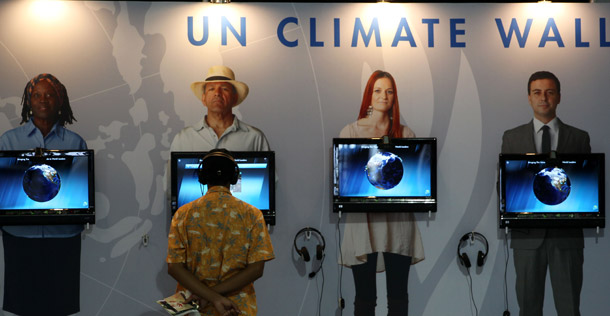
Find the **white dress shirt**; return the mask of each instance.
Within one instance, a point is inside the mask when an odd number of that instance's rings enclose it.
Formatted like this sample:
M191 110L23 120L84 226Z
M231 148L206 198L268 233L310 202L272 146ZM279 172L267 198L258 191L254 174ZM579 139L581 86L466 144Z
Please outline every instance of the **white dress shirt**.
M542 136L543 133L541 128L545 125L549 126L550 137L551 143L551 151L556 151L558 144L558 133L559 125L557 117L546 124L543 123L534 117L533 122L535 134L535 138L536 152L541 154Z

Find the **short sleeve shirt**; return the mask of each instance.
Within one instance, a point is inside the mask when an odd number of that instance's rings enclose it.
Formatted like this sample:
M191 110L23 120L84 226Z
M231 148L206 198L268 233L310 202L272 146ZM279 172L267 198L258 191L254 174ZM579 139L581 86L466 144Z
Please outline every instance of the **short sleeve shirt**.
M254 207L232 196L228 188L220 186L214 186L202 197L181 207L175 214L172 221L168 241L168 253L166 261L170 263L182 263L202 282L208 287L212 287L226 280L246 268L247 264L274 259L273 247L261 211ZM256 315L256 300L253 282L238 291L227 296L231 300L236 303L242 312L248 315ZM208 305L201 315L216 315L216 311L212 305ZM185 289L179 283L177 291Z

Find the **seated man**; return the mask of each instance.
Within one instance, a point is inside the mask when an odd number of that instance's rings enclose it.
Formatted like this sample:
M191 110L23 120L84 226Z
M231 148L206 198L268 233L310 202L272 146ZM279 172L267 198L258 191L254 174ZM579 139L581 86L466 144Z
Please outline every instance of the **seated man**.
M262 276L265 262L274 258L272 244L261 211L254 207L232 196L229 189L230 185L236 183L239 172L239 168L230 153L223 149L214 149L204 157L198 171L199 182L210 187L204 196L179 208L173 218L170 229L168 245L168 273L179 282L177 291L188 289L199 302L201 315L256 315L257 311L253 282Z

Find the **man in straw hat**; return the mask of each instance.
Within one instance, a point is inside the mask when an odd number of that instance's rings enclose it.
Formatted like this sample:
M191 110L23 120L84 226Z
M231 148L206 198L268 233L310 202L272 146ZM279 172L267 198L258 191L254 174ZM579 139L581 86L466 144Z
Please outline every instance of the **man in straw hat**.
M232 151L266 151L270 150L268 142L262 131L239 120L232 112L232 108L238 105L248 96L249 88L245 83L235 80L234 72L226 66L219 65L210 67L204 81L199 81L191 83L191 90L207 109L207 114L195 125L184 128L180 133L176 135L171 145L170 151L208 151L215 148L225 148Z

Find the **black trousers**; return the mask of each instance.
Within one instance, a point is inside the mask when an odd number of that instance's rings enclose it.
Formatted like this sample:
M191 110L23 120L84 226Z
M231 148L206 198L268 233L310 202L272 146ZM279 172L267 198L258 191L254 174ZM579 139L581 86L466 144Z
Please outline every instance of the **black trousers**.
M412 258L407 256L383 252L386 274L386 285L388 305L388 315L408 315L408 277ZM354 278L356 294L355 303L355 316L370 316L375 315L375 309L377 296L376 287L376 266L378 253L372 253L367 255L367 262L362 264L351 266Z
M13 236L5 232L2 236L4 249L5 270L4 289L4 299L3 310L22 316L38 315L55 316L63 316L73 314L79 311L81 235L67 238L26 238Z

